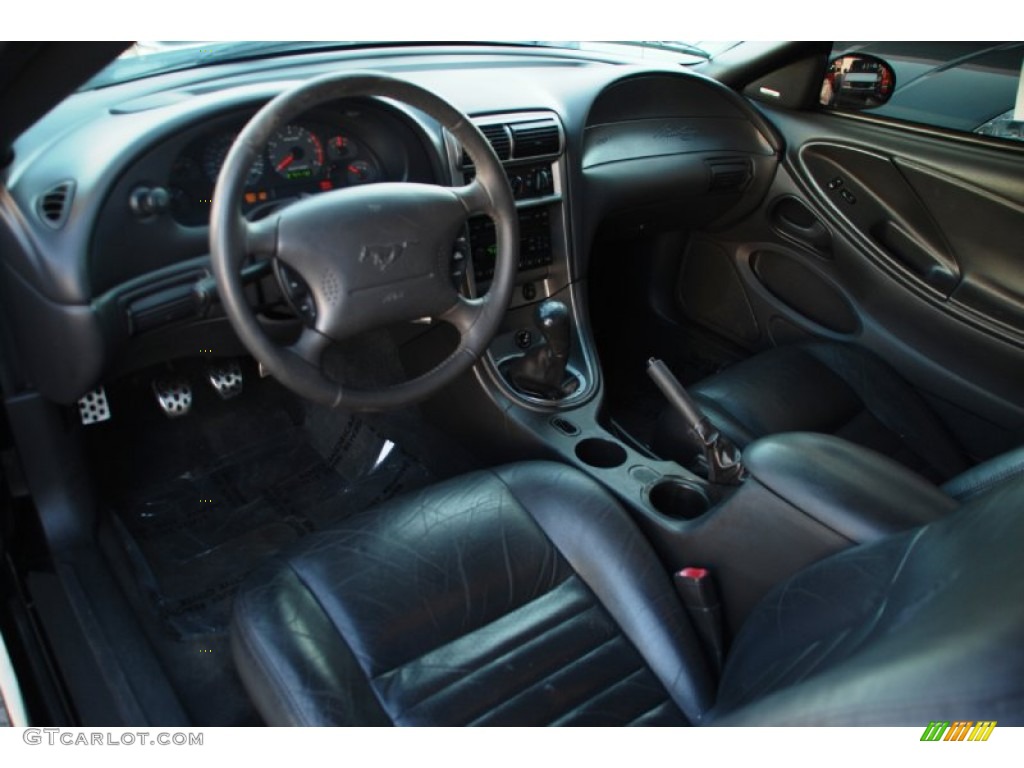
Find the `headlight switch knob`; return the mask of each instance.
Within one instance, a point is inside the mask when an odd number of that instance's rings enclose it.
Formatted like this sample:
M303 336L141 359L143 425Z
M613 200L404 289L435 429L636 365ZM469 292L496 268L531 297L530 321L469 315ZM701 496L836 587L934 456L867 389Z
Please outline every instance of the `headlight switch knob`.
M129 197L129 205L133 213L138 217L143 218L159 214L169 209L171 201L171 195L166 188L158 186L153 187L139 186L132 191Z

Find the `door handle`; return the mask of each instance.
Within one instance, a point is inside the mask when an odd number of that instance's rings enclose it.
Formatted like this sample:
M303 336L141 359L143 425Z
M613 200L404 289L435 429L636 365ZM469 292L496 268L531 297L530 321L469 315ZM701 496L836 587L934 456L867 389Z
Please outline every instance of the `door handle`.
M961 276L959 266L953 258L922 243L896 222L888 220L874 228L873 235L893 259L908 269L924 282L948 297L960 282Z

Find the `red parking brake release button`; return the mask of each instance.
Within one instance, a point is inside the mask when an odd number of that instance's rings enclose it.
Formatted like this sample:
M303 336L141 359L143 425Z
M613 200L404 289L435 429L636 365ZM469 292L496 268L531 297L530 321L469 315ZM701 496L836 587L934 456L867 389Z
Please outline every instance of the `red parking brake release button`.
M678 574L681 578L698 580L706 578L708 575L707 569L698 567L686 567L679 571Z

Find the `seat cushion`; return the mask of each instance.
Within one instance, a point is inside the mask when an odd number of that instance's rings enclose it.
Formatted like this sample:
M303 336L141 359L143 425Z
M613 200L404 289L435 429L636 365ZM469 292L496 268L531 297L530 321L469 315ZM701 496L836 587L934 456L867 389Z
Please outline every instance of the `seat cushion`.
M577 724L685 724L699 721L711 703L713 686L700 646L674 594L669 576L613 498L586 476L555 463L530 463L460 477L354 517L343 527L307 538L260 570L241 588L235 607L233 646L239 672L258 709L270 724L336 725Z
M742 448L757 438L784 432L805 431L831 434L877 451L936 482L942 482L965 470L970 465L955 440L920 396L898 373L876 356L855 346L832 343L807 343L764 351L696 384L689 391L719 430ZM671 408L666 410L659 422L654 447L660 454L687 464L696 451L684 422Z

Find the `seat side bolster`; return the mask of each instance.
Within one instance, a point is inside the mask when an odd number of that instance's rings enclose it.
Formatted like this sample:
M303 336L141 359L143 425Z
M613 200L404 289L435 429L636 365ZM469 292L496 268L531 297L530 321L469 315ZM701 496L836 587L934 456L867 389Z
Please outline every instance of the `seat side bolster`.
M698 639L674 591L668 571L617 501L595 481L567 467L561 477L553 478L551 464L517 464L495 472L623 630L689 720L697 725L713 702L715 685Z
M254 704L269 726L305 726L351 724L368 725L392 725L391 721L374 694L360 665L310 588L291 567L281 568L266 567L255 578L256 585L239 593L233 613L232 649L239 674Z
M1024 446L984 462L957 476L942 486L942 490L959 501L966 501L976 497L1017 476L1024 474Z

